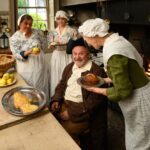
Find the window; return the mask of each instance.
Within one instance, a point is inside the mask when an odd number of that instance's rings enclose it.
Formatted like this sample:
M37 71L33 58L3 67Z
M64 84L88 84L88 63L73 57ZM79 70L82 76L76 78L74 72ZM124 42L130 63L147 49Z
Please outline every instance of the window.
M44 30L48 29L48 21L49 23L48 17L48 13L49 9L48 0L17 0L17 18L21 15L25 13L26 13L30 14L33 18L33 23L32 27L38 29Z

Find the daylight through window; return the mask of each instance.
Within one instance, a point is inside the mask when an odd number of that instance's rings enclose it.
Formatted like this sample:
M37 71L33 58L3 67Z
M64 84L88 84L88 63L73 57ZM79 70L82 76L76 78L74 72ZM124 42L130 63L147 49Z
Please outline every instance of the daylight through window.
M17 3L18 9L17 13L18 17L23 14L26 13L30 14L33 18L33 23L32 27L37 29L46 30L48 27L48 1L46 0L18 0Z

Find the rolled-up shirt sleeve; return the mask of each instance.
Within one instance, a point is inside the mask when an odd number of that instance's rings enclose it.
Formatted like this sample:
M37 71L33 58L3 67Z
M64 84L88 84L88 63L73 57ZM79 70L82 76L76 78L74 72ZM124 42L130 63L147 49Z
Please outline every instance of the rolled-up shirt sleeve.
M130 80L128 64L128 58L120 55L114 55L108 60L107 69L108 76L112 79L113 83L113 86L107 89L107 95L109 100L114 101L119 101L124 99L128 97L133 91L133 86Z
M18 39L14 37L12 37L9 39L10 47L10 48L13 54L17 60L26 61L24 60L28 59L23 57L24 51L22 51L20 45L20 41L16 40Z

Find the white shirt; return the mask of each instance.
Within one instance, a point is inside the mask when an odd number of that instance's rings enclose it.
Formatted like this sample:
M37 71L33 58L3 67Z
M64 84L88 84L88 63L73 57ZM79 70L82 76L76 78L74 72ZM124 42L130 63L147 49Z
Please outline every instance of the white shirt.
M77 83L77 79L81 77L81 73L87 71L89 71L90 70L92 65L92 61L91 60L87 62L86 65L80 68L75 64L74 65L72 69L72 73L73 72L71 76L68 81L66 90L65 95L65 99L68 100L79 103L79 102L83 102L82 94L81 90L81 86Z

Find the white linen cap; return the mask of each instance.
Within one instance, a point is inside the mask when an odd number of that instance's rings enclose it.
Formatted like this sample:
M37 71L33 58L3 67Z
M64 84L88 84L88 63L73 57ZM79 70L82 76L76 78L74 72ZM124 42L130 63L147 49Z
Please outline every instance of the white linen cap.
M21 18L25 15L27 14L21 14L23 15L19 16L17 23L18 27L20 25L21 19Z
M66 12L62 10L58 10L60 11L57 11L55 16L55 20L56 22L57 18L62 17L60 18L64 18L68 21L69 20L68 16Z
M97 34L99 37L103 37L108 34L109 26L109 25L105 20L98 18L94 19L89 19L84 22L79 28L78 31L83 34L83 36L91 37L95 37Z

